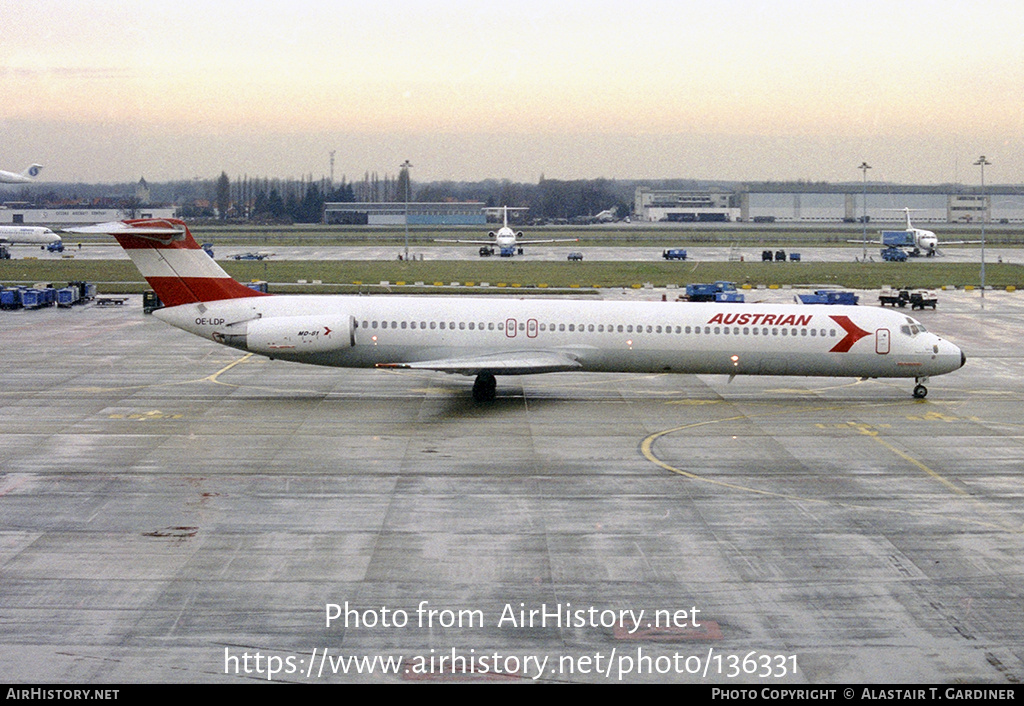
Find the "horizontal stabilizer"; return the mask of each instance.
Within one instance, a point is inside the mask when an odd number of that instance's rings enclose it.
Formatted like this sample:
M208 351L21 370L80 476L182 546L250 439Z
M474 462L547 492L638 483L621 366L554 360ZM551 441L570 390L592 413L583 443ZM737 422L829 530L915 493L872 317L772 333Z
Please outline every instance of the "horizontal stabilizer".
M120 234L146 238L162 242L179 241L184 240L186 231L185 226L176 226L168 221L158 220L153 220L144 225L132 225L123 221L116 221L75 228L64 229L65 232L80 234L106 234L115 236Z

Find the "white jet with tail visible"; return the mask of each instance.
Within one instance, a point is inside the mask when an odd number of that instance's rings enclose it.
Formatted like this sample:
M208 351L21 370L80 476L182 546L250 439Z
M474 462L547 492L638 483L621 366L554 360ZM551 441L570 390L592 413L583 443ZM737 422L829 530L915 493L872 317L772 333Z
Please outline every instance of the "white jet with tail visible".
M927 378L958 370L967 360L959 347L929 332L915 318L883 308L855 306L592 301L566 299L448 296L273 295L255 292L231 278L194 240L184 222L175 219L122 221L74 230L114 235L166 306L153 314L167 323L212 341L276 359L335 367L425 369L476 377L473 393L478 400L494 399L497 376L571 371L745 375L785 375L914 379L914 397L925 397Z

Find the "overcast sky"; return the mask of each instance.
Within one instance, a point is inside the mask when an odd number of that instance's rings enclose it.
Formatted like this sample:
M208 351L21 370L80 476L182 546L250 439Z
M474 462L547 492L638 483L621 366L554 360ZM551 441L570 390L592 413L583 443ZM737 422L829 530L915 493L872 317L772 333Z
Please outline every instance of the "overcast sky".
M868 179L911 183L979 182L976 159L987 155L986 183L1024 183L1024 4L1017 0L755 1L515 2L345 2L1 0L0 5L0 169L20 172L33 161L45 164L41 181L160 181L193 177L330 175L330 151L336 151L334 178L361 179L365 171L394 174L406 158L413 163L413 180L636 178L861 180L858 164L869 162Z

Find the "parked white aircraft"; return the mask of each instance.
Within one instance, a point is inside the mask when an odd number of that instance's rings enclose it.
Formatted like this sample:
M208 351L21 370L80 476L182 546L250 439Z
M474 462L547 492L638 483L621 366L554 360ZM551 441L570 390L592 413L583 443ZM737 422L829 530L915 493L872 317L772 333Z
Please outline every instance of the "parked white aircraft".
M501 209L503 216L503 227L496 232L492 231L488 233L489 240L477 239L473 240L453 239L436 239L436 242L456 243L485 245L480 251L480 255L494 255L495 245L498 250L498 254L503 257L510 257L516 254L523 254L523 245L556 242L578 242L579 238L561 239L540 239L522 240L523 233L515 231L508 225L508 210L526 210L519 208L511 208L504 205Z
M905 213L906 225L904 230L885 230L880 233L880 244L884 247L893 247L909 250L911 255L918 256L922 254L928 257L939 255L939 239L933 231L917 228L911 222L910 213L912 209L904 208L899 210ZM945 245L977 243L981 241L945 241ZM858 243L863 241L849 240Z
M7 244L29 244L44 245L63 240L60 236L48 228L36 226L0 226L0 243Z
M0 183L8 183L12 184L23 183L29 183L33 182L44 166L37 164L33 164L23 172L21 174L0 170Z
M915 378L914 397L924 398L928 377L958 370L967 360L959 347L929 332L914 318L884 308L853 306L586 301L574 299L408 296L278 295L257 293L229 277L197 244L183 221L138 219L71 230L114 235L166 306L154 312L155 317L196 335L243 350L283 360L329 366L421 369L475 376L474 398L487 401L495 396L496 376L570 371L776 375Z

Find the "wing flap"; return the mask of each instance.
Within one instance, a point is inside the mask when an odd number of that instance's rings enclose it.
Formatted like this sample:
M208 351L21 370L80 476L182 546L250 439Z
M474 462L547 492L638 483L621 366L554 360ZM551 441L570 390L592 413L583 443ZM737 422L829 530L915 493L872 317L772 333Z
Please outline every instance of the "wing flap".
M485 355L396 363L378 363L377 368L420 369L475 376L484 373L507 375L518 375L568 371L580 369L582 365L575 357L568 353L556 351L520 351Z

